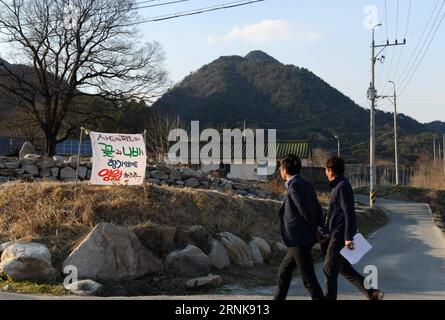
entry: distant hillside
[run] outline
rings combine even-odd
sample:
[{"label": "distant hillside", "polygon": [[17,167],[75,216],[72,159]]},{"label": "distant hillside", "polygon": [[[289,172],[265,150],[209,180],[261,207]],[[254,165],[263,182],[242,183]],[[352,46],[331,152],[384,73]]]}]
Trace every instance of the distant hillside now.
[{"label": "distant hillside", "polygon": [[[222,57],[204,66],[184,79],[155,103],[153,107],[161,112],[179,116],[187,121],[200,120],[202,125],[211,125],[222,124],[240,127],[245,120],[249,127],[276,128],[280,139],[311,139],[316,146],[333,149],[336,145],[335,134],[339,135],[344,146],[354,145],[369,139],[369,111],[363,108],[308,70],[291,65],[285,65],[263,52],[254,50],[245,57],[235,56]],[[445,133],[445,123],[439,122],[425,125],[401,113],[399,117],[400,137],[416,136],[421,134],[428,140],[428,132]],[[382,143],[379,152],[383,154],[390,154],[391,144],[391,131],[393,127],[393,114],[378,111],[376,116],[377,126],[377,135],[388,134],[380,139]],[[365,145],[346,151],[346,153],[364,155],[363,160],[367,157]]]}]

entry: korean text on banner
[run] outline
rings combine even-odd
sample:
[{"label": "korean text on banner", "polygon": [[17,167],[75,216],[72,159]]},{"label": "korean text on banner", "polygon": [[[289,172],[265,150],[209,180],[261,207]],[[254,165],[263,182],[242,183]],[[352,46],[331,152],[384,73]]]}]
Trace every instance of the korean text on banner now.
[{"label": "korean text on banner", "polygon": [[90,137],[92,145],[93,155],[92,163],[93,161],[92,173],[90,183],[94,185],[143,185],[146,168],[145,142],[143,136],[139,134],[114,134],[94,132],[90,132]]}]

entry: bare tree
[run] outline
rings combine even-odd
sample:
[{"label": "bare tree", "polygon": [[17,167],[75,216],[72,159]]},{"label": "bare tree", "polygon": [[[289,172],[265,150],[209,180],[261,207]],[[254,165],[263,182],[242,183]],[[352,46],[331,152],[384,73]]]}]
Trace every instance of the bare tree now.
[{"label": "bare tree", "polygon": [[327,161],[331,156],[327,151],[319,148],[316,148],[313,152],[313,165],[316,167],[323,167],[325,166]]},{"label": "bare tree", "polygon": [[150,118],[150,123],[147,124],[146,133],[147,150],[153,159],[159,161],[163,161],[169,150],[170,146],[168,139],[169,134],[171,130],[176,129],[185,129],[186,125],[178,118],[167,117],[153,111]]},{"label": "bare tree", "polygon": [[54,155],[57,143],[62,142],[84,123],[97,115],[89,110],[79,107],[79,98],[87,96],[100,97],[109,100],[143,99],[148,102],[161,95],[168,84],[167,76],[162,66],[164,55],[161,46],[156,42],[142,44],[138,39],[134,24],[138,19],[135,0],[0,0],[0,32],[16,51],[18,57],[31,67],[12,65],[0,59],[0,87],[15,99],[15,104],[26,111],[44,132],[46,142],[45,153],[49,156]]}]

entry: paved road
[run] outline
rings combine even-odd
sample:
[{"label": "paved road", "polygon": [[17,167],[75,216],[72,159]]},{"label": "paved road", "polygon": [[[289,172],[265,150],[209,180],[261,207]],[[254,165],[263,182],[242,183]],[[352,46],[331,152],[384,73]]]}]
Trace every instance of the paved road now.
[{"label": "paved road", "polygon": [[[379,287],[386,292],[386,299],[441,299],[445,300],[445,238],[440,230],[435,226],[428,205],[384,200],[378,200],[377,205],[387,211],[390,217],[390,223],[371,237],[370,241],[374,248],[356,268],[362,272],[366,265],[375,265],[378,269],[378,279]],[[274,286],[249,290],[233,288],[230,295],[216,296],[170,297],[163,296],[130,298],[141,300],[176,299],[216,299],[220,300],[231,299],[241,300],[246,299],[270,299],[274,292]],[[340,277],[339,286],[339,299],[365,299],[350,284]],[[290,299],[307,299],[307,294],[302,285],[299,278],[295,278],[290,291]],[[50,299],[45,297],[33,296],[26,296],[10,294],[0,294],[0,299]],[[317,265],[317,271],[320,282],[324,280],[321,265]],[[357,196],[358,201],[366,201],[366,197]],[[63,299],[80,299],[72,297],[66,297]]]}]

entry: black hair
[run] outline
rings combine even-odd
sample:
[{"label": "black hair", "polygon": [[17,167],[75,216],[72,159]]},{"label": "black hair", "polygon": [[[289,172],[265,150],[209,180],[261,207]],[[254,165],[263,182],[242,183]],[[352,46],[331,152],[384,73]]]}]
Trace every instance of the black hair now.
[{"label": "black hair", "polygon": [[300,161],[299,157],[293,154],[289,154],[280,161],[280,166],[281,168],[286,170],[289,175],[296,175],[300,174],[302,166],[301,159]]},{"label": "black hair", "polygon": [[333,171],[335,175],[340,176],[344,175],[345,171],[345,162],[343,158],[336,156],[333,157],[327,160],[326,167],[327,168],[332,170]]}]

